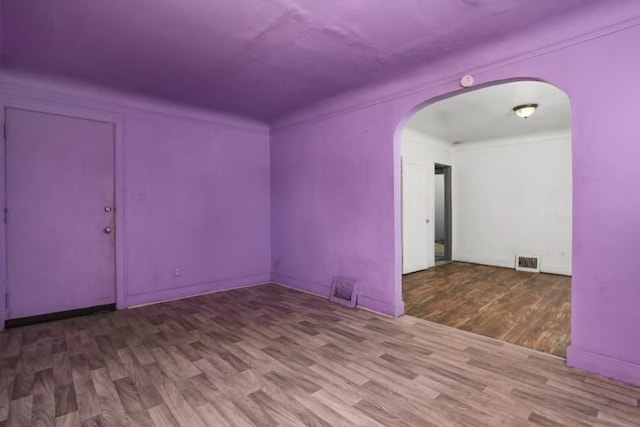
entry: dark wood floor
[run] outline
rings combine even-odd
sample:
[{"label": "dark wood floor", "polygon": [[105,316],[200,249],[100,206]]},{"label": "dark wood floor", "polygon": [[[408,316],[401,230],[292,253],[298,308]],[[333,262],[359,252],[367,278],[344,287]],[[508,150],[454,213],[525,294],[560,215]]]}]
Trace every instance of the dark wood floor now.
[{"label": "dark wood floor", "polygon": [[38,425],[235,426],[462,426],[585,425],[638,426],[640,389],[566,367],[560,359],[409,316],[393,319],[332,304],[324,299],[269,284],[134,309],[14,329],[0,333],[0,426]]},{"label": "dark wood floor", "polygon": [[570,336],[571,294],[571,278],[564,276],[518,272],[510,269],[463,263],[453,262],[420,272],[403,276],[403,294],[407,314],[435,322],[526,347],[565,358]]}]

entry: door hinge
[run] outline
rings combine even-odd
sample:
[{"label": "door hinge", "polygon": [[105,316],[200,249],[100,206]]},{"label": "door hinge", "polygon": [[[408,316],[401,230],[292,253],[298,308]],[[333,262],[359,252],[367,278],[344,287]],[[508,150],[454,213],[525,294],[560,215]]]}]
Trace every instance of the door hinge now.
[{"label": "door hinge", "polygon": [[7,127],[7,122],[5,121],[3,125],[3,137],[6,142],[7,139],[7,131],[8,125]]},{"label": "door hinge", "polygon": [[7,224],[8,222],[8,210],[6,207],[4,210],[4,223]]},{"label": "door hinge", "polygon": [[9,310],[9,292],[5,293],[5,313],[8,314]]}]

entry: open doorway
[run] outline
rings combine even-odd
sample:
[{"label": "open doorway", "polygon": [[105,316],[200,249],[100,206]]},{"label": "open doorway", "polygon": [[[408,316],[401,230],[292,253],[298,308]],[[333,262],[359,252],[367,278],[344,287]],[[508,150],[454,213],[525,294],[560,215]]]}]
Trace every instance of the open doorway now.
[{"label": "open doorway", "polygon": [[[540,81],[513,81],[472,90],[431,103],[419,110],[406,122],[401,136],[402,176],[403,296],[406,314],[564,357],[570,336],[572,223],[571,115],[568,96],[556,87]],[[515,271],[520,256],[533,263],[535,273]],[[405,173],[405,165],[414,165],[412,173]]]},{"label": "open doorway", "polygon": [[452,257],[452,243],[451,192],[451,166],[444,165],[435,163],[434,198],[434,247],[435,265],[439,265],[451,261]]}]

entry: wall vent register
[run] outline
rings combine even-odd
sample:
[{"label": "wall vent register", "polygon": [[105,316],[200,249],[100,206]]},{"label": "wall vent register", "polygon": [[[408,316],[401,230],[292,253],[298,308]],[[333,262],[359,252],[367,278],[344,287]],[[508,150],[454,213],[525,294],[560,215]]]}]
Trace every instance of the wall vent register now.
[{"label": "wall vent register", "polygon": [[330,301],[334,302],[353,308],[357,305],[358,287],[357,283],[355,280],[339,277],[334,277],[333,279],[330,297]]},{"label": "wall vent register", "polygon": [[520,271],[529,272],[533,272],[540,273],[540,257],[536,256],[532,256],[516,255],[515,270]]}]

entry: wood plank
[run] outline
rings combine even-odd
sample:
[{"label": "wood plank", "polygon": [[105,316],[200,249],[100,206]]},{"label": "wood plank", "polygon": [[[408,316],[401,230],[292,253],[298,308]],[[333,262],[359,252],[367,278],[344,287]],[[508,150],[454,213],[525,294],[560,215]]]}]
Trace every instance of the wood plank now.
[{"label": "wood plank", "polygon": [[[272,285],[265,285],[126,310],[0,332],[0,342],[4,347],[0,357],[0,427],[18,425],[48,425],[237,426],[297,426],[308,425],[399,426],[573,425],[640,426],[640,388],[566,367],[562,359],[410,316],[394,319],[359,310],[350,310],[310,295]],[[488,329],[489,323],[477,322]]]},{"label": "wood plank", "polygon": [[454,262],[403,276],[403,297],[407,314],[427,320],[479,334],[562,357],[566,357],[566,351],[570,338],[571,298],[571,277],[555,275],[526,273],[504,268],[458,262]]}]

